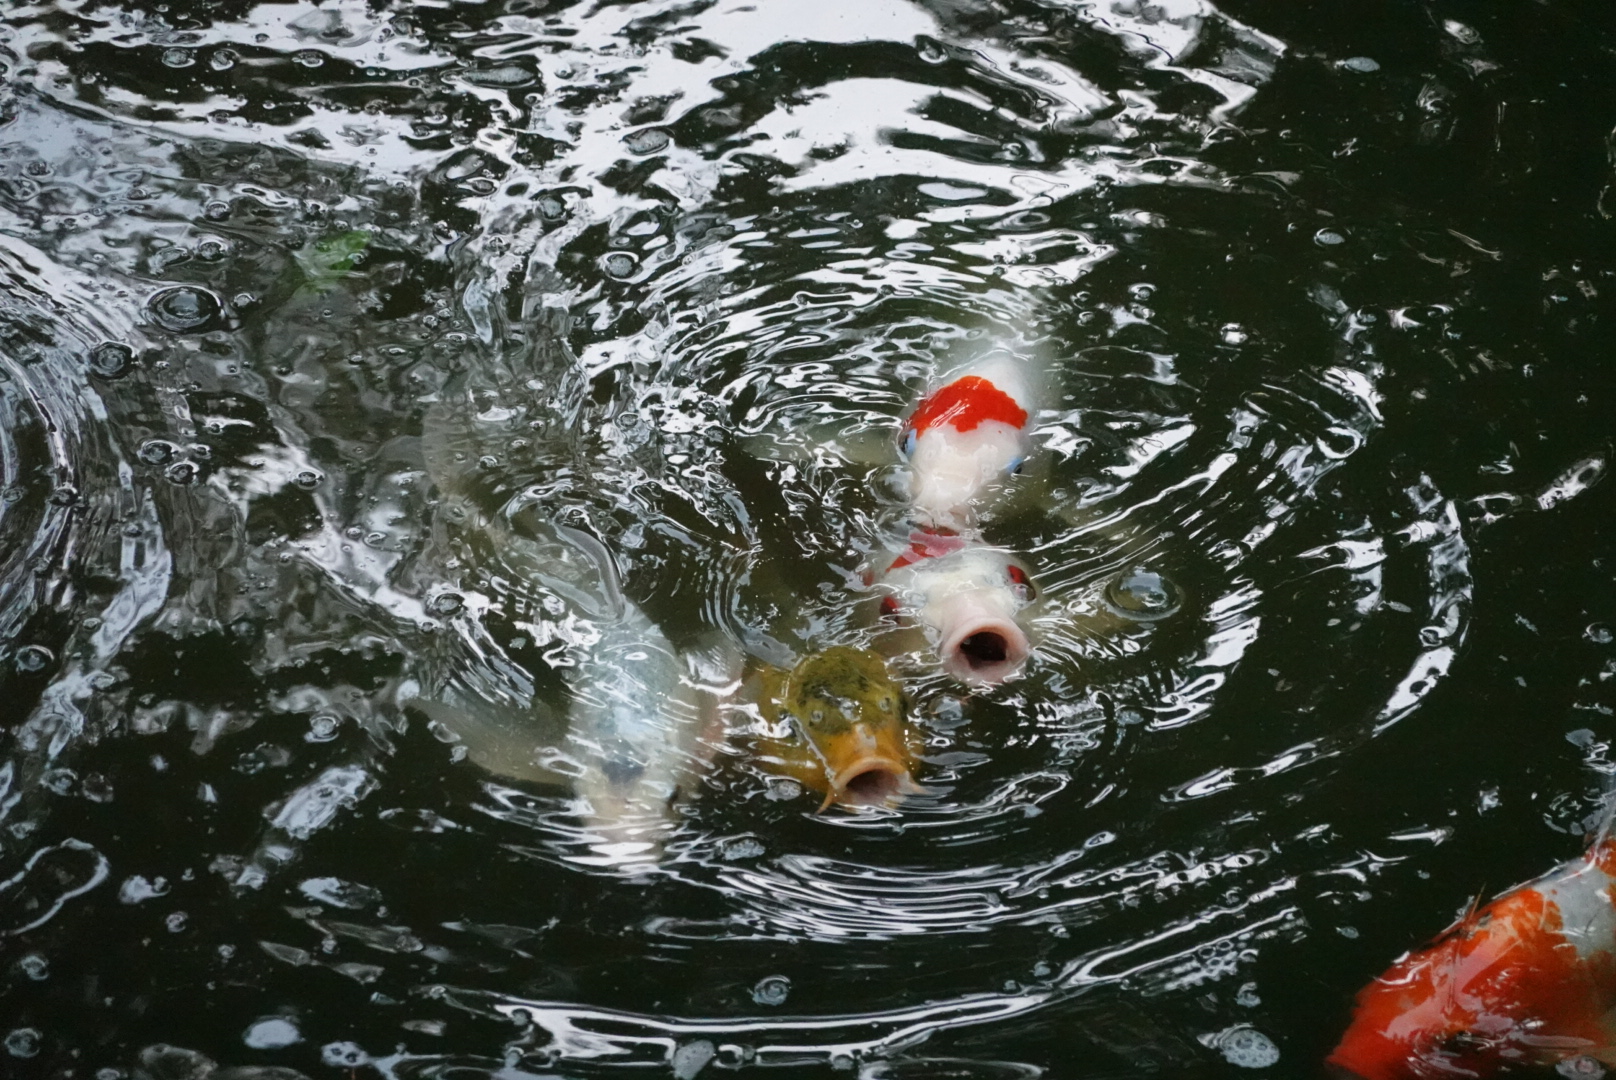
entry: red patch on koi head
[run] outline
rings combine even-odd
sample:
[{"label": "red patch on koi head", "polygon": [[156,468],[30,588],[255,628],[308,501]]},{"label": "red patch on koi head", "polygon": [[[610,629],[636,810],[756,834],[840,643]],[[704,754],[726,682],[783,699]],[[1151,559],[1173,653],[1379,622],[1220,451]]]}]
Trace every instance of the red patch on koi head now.
[{"label": "red patch on koi head", "polygon": [[925,559],[943,556],[962,550],[967,543],[954,532],[939,530],[935,531],[918,531],[911,533],[909,544],[888,567],[888,572],[916,563]]},{"label": "red patch on koi head", "polygon": [[1431,947],[1403,958],[1359,993],[1352,1023],[1326,1063],[1362,1080],[1405,1080],[1441,1076],[1489,1076],[1502,1066],[1544,1064],[1545,1048],[1587,1039],[1587,1046],[1603,1046],[1608,1040],[1599,1019],[1616,998],[1616,957],[1602,952],[1583,960],[1564,935],[1559,907],[1536,887],[1522,887],[1469,916]]},{"label": "red patch on koi head", "polygon": [[967,375],[940,388],[924,399],[906,426],[905,433],[912,431],[918,436],[936,425],[947,424],[963,433],[975,430],[982,422],[999,421],[1019,430],[1027,423],[1028,413],[1015,400],[990,381],[979,376]]}]

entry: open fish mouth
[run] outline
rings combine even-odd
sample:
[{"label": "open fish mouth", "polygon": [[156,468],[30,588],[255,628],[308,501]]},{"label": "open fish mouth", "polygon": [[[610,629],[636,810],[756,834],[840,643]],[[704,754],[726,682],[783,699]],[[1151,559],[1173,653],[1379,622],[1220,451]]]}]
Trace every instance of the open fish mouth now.
[{"label": "open fish mouth", "polygon": [[887,805],[899,797],[920,790],[911,778],[908,768],[900,761],[888,756],[871,755],[863,757],[836,771],[830,780],[830,787],[821,811],[833,804],[856,806],[874,806]]},{"label": "open fish mouth", "polygon": [[999,684],[1019,672],[1030,655],[1030,644],[1025,633],[1013,620],[989,618],[969,621],[953,629],[942,642],[940,651],[946,670],[961,681],[989,684]]}]

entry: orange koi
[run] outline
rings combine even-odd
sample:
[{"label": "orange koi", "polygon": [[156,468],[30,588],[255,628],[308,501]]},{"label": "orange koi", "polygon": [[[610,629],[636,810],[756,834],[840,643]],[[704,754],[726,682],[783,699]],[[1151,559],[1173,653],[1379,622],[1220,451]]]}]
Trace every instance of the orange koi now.
[{"label": "orange koi", "polygon": [[1589,852],[1465,915],[1429,947],[1405,956],[1358,994],[1353,1021],[1326,1063],[1342,1080],[1426,1080],[1432,1078],[1487,1077],[1507,1068],[1585,1063],[1591,1075],[1602,1075],[1600,1064],[1616,1064],[1616,841],[1606,831]]}]

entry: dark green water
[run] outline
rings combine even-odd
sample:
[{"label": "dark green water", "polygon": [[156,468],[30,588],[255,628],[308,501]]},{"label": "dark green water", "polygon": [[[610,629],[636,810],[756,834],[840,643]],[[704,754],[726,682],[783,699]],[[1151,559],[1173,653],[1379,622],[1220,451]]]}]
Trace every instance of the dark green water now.
[{"label": "dark green water", "polygon": [[[1616,561],[1608,484],[1616,340],[1616,16],[1600,2],[1279,3],[831,0],[742,3],[82,3],[8,4],[0,24],[0,1041],[0,1076],[203,1080],[654,1075],[1013,1077],[1236,1076],[1219,1043],[1249,1027],[1279,1050],[1267,1075],[1317,1076],[1361,985],[1472,902],[1575,856],[1615,763]],[[870,601],[857,572],[903,531],[898,421],[940,367],[999,344],[1048,362],[1033,461],[983,527],[1035,571],[1035,657],[1022,680],[971,695],[916,653],[898,661],[926,747],[925,794],[895,812],[814,814],[816,799],[782,795],[729,741],[652,864],[604,856],[565,791],[491,777],[418,704],[447,696],[533,716],[536,742],[567,709],[566,674],[596,637],[590,606],[515,558],[478,517],[536,515],[601,538],[621,571],[622,589],[683,650],[722,639],[763,660],[871,637]],[[1104,603],[1108,583],[1138,564],[1168,576],[1184,603],[1161,621],[1119,621]]]}]

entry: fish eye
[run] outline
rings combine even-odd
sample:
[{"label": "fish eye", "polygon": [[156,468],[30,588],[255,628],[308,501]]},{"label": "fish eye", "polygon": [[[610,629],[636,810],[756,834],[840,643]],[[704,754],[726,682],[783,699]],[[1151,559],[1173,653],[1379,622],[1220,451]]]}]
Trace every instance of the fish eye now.
[{"label": "fish eye", "polygon": [[878,706],[882,712],[891,712],[893,704],[890,697],[883,696],[878,702]]},{"label": "fish eye", "polygon": [[1008,579],[1022,599],[1029,602],[1036,598],[1036,592],[1026,572],[1020,567],[1012,564],[1007,567],[1006,572]]},{"label": "fish eye", "polygon": [[908,428],[900,435],[899,444],[900,452],[906,457],[913,455],[916,442],[916,431],[912,428]]},{"label": "fish eye", "polygon": [[815,709],[811,711],[810,721],[816,724],[820,723],[824,720],[825,714],[824,709]]},{"label": "fish eye", "polygon": [[1025,459],[1018,457],[1010,462],[1007,466],[1007,472],[1013,475],[1021,474]]},{"label": "fish eye", "polygon": [[898,600],[893,596],[886,596],[881,600],[880,607],[880,612],[883,618],[896,619],[900,613],[900,606]]}]

